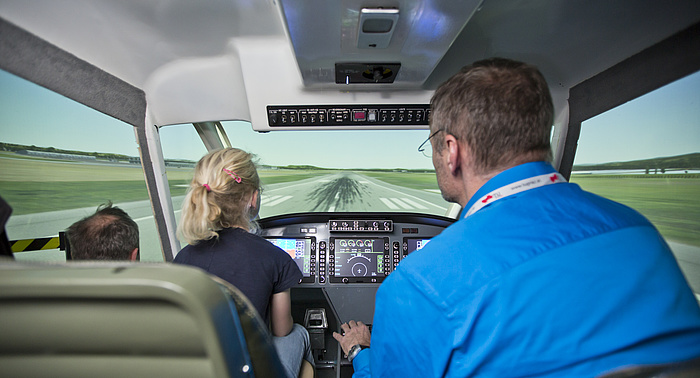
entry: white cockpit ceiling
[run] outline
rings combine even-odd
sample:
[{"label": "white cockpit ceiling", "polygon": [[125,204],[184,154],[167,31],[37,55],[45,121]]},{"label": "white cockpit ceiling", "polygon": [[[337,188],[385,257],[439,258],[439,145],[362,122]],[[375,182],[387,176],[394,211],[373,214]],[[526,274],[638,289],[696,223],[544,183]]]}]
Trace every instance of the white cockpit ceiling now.
[{"label": "white cockpit ceiling", "polygon": [[[493,0],[457,2],[452,0],[338,0],[21,0],[0,0],[0,17],[67,51],[145,92],[153,122],[159,125],[232,119],[251,120],[254,126],[266,124],[265,106],[270,104],[397,103],[427,103],[434,88],[466,64],[492,55],[522,60],[539,66],[552,87],[558,114],[565,109],[569,88],[654,44],[700,21],[700,0],[676,0],[669,2],[654,0]],[[324,72],[336,61],[366,61],[398,59],[411,79],[392,84],[337,85],[332,74],[313,76],[313,72]],[[351,17],[367,7],[399,8],[400,15],[394,37],[401,38],[382,52],[347,47],[355,38],[357,27]],[[443,26],[452,31],[427,48],[431,30],[437,32]],[[329,33],[297,33],[293,30],[321,24]],[[295,24],[288,27],[291,12],[296,14]],[[435,9],[448,9],[436,19]],[[407,30],[416,31],[416,36],[407,35]]]}]

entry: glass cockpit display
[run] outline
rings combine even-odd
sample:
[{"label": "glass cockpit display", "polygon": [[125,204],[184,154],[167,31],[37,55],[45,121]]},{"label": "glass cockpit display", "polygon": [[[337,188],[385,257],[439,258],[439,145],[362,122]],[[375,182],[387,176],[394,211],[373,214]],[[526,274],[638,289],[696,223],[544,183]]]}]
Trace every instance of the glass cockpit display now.
[{"label": "glass cockpit display", "polygon": [[417,250],[421,249],[430,242],[430,238],[405,238],[404,241],[405,251],[404,255],[407,255]]},{"label": "glass cockpit display", "polygon": [[386,275],[386,267],[390,264],[389,257],[389,242],[387,238],[371,238],[343,237],[341,238],[331,238],[329,242],[331,249],[330,253],[333,258],[329,260],[329,270],[331,282],[381,282]]},{"label": "glass cockpit display", "polygon": [[296,263],[303,274],[302,282],[313,282],[313,278],[315,274],[315,259],[316,255],[315,238],[272,238],[268,237],[267,240],[289,254]]}]

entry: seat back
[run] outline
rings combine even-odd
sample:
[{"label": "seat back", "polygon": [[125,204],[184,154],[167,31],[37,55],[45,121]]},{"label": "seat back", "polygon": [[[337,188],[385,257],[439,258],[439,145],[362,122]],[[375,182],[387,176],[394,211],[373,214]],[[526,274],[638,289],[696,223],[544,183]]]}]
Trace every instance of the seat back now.
[{"label": "seat back", "polygon": [[[171,264],[115,263],[71,263],[49,266],[4,262],[0,267],[0,376],[101,376],[238,377],[273,376],[282,369],[267,332],[259,326],[263,323],[246,298],[235,288],[216,282],[211,276],[196,268]],[[254,344],[256,362],[252,360],[247,338]]]},{"label": "seat back", "polygon": [[664,364],[644,365],[639,365],[624,367],[605,374],[597,378],[693,378],[700,377],[700,357],[692,360]]}]

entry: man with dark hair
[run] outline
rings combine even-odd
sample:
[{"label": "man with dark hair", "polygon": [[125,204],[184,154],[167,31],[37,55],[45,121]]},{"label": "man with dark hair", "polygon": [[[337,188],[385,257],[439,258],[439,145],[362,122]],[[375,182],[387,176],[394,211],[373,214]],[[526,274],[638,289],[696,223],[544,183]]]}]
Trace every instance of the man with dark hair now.
[{"label": "man with dark hair", "polygon": [[139,261],[139,234],[138,225],[131,219],[127,213],[117,207],[113,207],[111,203],[100,205],[95,214],[82,219],[70,226],[67,230],[67,235],[70,247],[71,256],[73,260],[122,260]]},{"label": "man with dark hair", "polygon": [[420,250],[408,255],[377,291],[372,336],[364,323],[351,321],[340,326],[345,335],[333,334],[353,364],[356,377],[579,376],[592,377],[626,365],[657,364],[688,360],[700,356],[700,309],[666,242],[648,220],[630,208],[582,190],[564,179],[550,164],[550,132],[553,121],[553,105],[545,79],[535,67],[510,60],[496,58],[468,65],[437,89],[431,101],[430,138],[438,183],[444,199],[462,205],[462,217]]}]

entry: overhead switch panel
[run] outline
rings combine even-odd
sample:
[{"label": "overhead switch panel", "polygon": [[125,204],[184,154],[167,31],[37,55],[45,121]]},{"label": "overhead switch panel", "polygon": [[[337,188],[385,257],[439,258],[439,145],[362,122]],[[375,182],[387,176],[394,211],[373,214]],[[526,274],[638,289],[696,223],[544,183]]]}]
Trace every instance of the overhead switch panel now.
[{"label": "overhead switch panel", "polygon": [[391,125],[429,125],[430,104],[421,104],[405,105],[323,105],[301,106],[267,106],[268,123],[270,127],[332,126],[359,126],[366,125],[370,126]]}]

